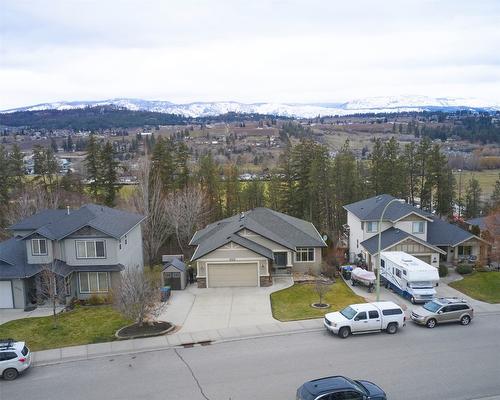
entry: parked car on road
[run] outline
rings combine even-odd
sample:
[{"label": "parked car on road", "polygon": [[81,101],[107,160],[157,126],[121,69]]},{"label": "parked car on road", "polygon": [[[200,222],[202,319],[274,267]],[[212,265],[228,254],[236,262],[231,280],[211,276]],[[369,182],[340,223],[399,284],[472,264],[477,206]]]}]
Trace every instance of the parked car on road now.
[{"label": "parked car on road", "polygon": [[424,305],[413,310],[410,317],[415,323],[426,326],[429,328],[434,328],[438,323],[459,322],[463,325],[469,325],[473,317],[473,309],[465,300],[457,298],[437,298],[432,301],[425,303]]},{"label": "parked car on road", "polygon": [[13,380],[23,371],[30,367],[31,363],[31,352],[25,344],[25,342],[17,342],[12,339],[0,339],[0,375],[6,380]]},{"label": "parked car on road", "polygon": [[350,334],[354,334],[376,332],[383,330],[390,334],[396,333],[399,328],[405,326],[406,317],[400,306],[393,302],[387,301],[381,302],[355,304],[351,305],[338,312],[329,313],[324,316],[324,325],[327,330],[336,334],[342,338],[347,338]]},{"label": "parked car on road", "polygon": [[383,400],[387,399],[385,392],[378,386],[371,382],[363,380],[354,380],[341,376],[334,376],[313,380],[305,383],[297,389],[296,400]]}]

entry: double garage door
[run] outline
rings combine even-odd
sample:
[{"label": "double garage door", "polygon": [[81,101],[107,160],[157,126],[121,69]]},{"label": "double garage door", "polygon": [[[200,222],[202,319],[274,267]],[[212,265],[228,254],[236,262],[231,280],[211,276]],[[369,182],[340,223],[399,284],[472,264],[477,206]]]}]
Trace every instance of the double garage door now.
[{"label": "double garage door", "polygon": [[208,274],[207,287],[255,287],[259,286],[258,279],[258,265],[255,261],[254,263],[242,263],[220,264],[207,264],[207,270]]},{"label": "double garage door", "polygon": [[12,285],[11,281],[0,281],[0,308],[13,308]]}]

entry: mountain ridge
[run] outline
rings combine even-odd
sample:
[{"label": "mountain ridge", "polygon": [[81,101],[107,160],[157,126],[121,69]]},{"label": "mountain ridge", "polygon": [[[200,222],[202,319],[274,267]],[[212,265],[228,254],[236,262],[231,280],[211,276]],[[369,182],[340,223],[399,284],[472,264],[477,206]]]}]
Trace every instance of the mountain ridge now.
[{"label": "mountain ridge", "polygon": [[192,118],[216,116],[233,112],[243,114],[258,114],[300,118],[310,118],[318,116],[349,115],[353,114],[431,111],[442,110],[442,111],[467,110],[500,111],[500,105],[474,98],[461,98],[433,97],[417,95],[405,95],[403,96],[383,96],[362,98],[344,102],[292,103],[265,102],[251,103],[245,103],[234,101],[197,102],[185,103],[177,103],[161,100],[146,100],[135,98],[116,98],[104,100],[88,101],[66,101],[43,103],[0,111],[0,113],[9,113],[25,111],[63,110],[112,105],[110,106],[122,107],[132,111],[148,111],[179,115]]}]

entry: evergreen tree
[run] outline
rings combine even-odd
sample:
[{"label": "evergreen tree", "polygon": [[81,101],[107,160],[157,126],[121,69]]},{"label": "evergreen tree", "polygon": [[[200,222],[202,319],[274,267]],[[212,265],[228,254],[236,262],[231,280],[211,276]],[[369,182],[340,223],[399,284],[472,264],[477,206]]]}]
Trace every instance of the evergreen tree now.
[{"label": "evergreen tree", "polygon": [[412,143],[406,144],[401,158],[402,166],[403,173],[405,177],[405,196],[408,200],[409,204],[415,206],[415,198],[418,192],[418,188],[417,186],[418,182],[417,178],[419,169],[417,159],[417,148],[414,142],[410,142]]},{"label": "evergreen tree", "polygon": [[85,160],[85,164],[87,172],[87,179],[89,183],[89,188],[91,196],[96,200],[98,199],[99,195],[99,190],[101,186],[101,160],[99,146],[95,135],[91,134],[88,141],[87,146],[87,152]]},{"label": "evergreen tree", "polygon": [[176,146],[176,178],[176,185],[178,189],[183,189],[188,185],[189,181],[189,169],[188,165],[189,157],[189,148],[185,143],[181,142]]},{"label": "evergreen tree", "polygon": [[252,179],[251,181],[247,182],[242,191],[241,195],[242,209],[247,210],[253,209],[257,207],[263,207],[265,202],[264,189],[264,183],[256,179]]},{"label": "evergreen tree", "polygon": [[499,209],[500,207],[500,172],[498,178],[495,184],[494,189],[491,198],[491,207],[495,210]]},{"label": "evergreen tree", "polygon": [[370,157],[371,164],[370,171],[370,184],[373,194],[378,195],[383,193],[384,171],[384,148],[381,138],[376,138]]},{"label": "evergreen tree", "polygon": [[9,202],[9,194],[11,187],[11,181],[9,173],[9,164],[8,155],[6,149],[0,144],[0,226],[4,226],[5,221],[5,217],[7,210]]},{"label": "evergreen tree", "polygon": [[207,197],[209,214],[209,223],[220,219],[223,215],[220,185],[220,169],[213,159],[211,152],[208,153],[208,154],[200,159],[198,176],[201,186]]},{"label": "evergreen tree", "polygon": [[20,149],[20,147],[16,144],[14,144],[11,152],[9,155],[9,164],[10,174],[13,180],[13,184],[16,188],[20,188],[24,182],[26,172],[24,164],[24,156]]},{"label": "evergreen tree", "polygon": [[239,179],[239,174],[236,165],[232,164],[226,168],[225,181],[224,180],[225,188],[225,202],[226,208],[225,212],[226,216],[231,216],[237,213],[241,210],[240,205],[240,195],[241,189]]},{"label": "evergreen tree", "polygon": [[116,194],[119,189],[116,183],[117,181],[117,174],[118,162],[114,158],[114,152],[112,144],[108,140],[99,155],[101,169],[99,183],[104,204],[110,207],[114,206]]},{"label": "evergreen tree", "polygon": [[277,195],[280,203],[279,210],[287,214],[292,214],[294,211],[294,199],[296,188],[296,180],[292,159],[292,146],[289,144],[279,158],[279,165],[280,183]]},{"label": "evergreen tree", "polygon": [[423,210],[431,211],[431,195],[433,183],[433,180],[430,175],[432,172],[429,165],[429,161],[431,149],[431,143],[428,138],[424,138],[420,143],[417,150],[417,159],[419,170],[419,177],[418,175],[420,194],[419,192],[420,201],[420,205]]},{"label": "evergreen tree", "polygon": [[274,210],[281,211],[280,204],[281,206],[280,192],[281,180],[279,174],[275,173],[272,173],[267,187],[267,207],[268,207]]},{"label": "evergreen tree", "polygon": [[403,167],[402,160],[400,157],[400,151],[399,144],[393,136],[389,141],[384,144],[383,155],[379,168],[381,168],[379,175],[381,175],[381,180],[380,185],[381,189],[381,193],[385,193],[390,194],[396,197],[400,197],[404,195],[405,190],[404,186]]},{"label": "evergreen tree", "polygon": [[480,187],[479,182],[475,177],[472,177],[468,184],[466,191],[465,208],[465,216],[468,218],[475,218],[479,216],[481,211],[480,200],[481,194],[482,192]]}]

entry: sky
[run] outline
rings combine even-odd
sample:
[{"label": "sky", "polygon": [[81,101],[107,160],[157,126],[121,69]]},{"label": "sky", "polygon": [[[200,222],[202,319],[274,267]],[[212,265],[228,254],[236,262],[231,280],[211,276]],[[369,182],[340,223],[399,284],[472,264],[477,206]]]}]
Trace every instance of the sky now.
[{"label": "sky", "polygon": [[373,1],[299,0],[213,0],[209,1],[173,0],[53,0],[49,1],[0,0],[0,110],[52,101],[100,100],[122,97],[179,102],[214,101],[307,103],[336,102],[375,96],[420,95],[435,97],[474,97],[500,105],[500,1],[422,0]]}]

